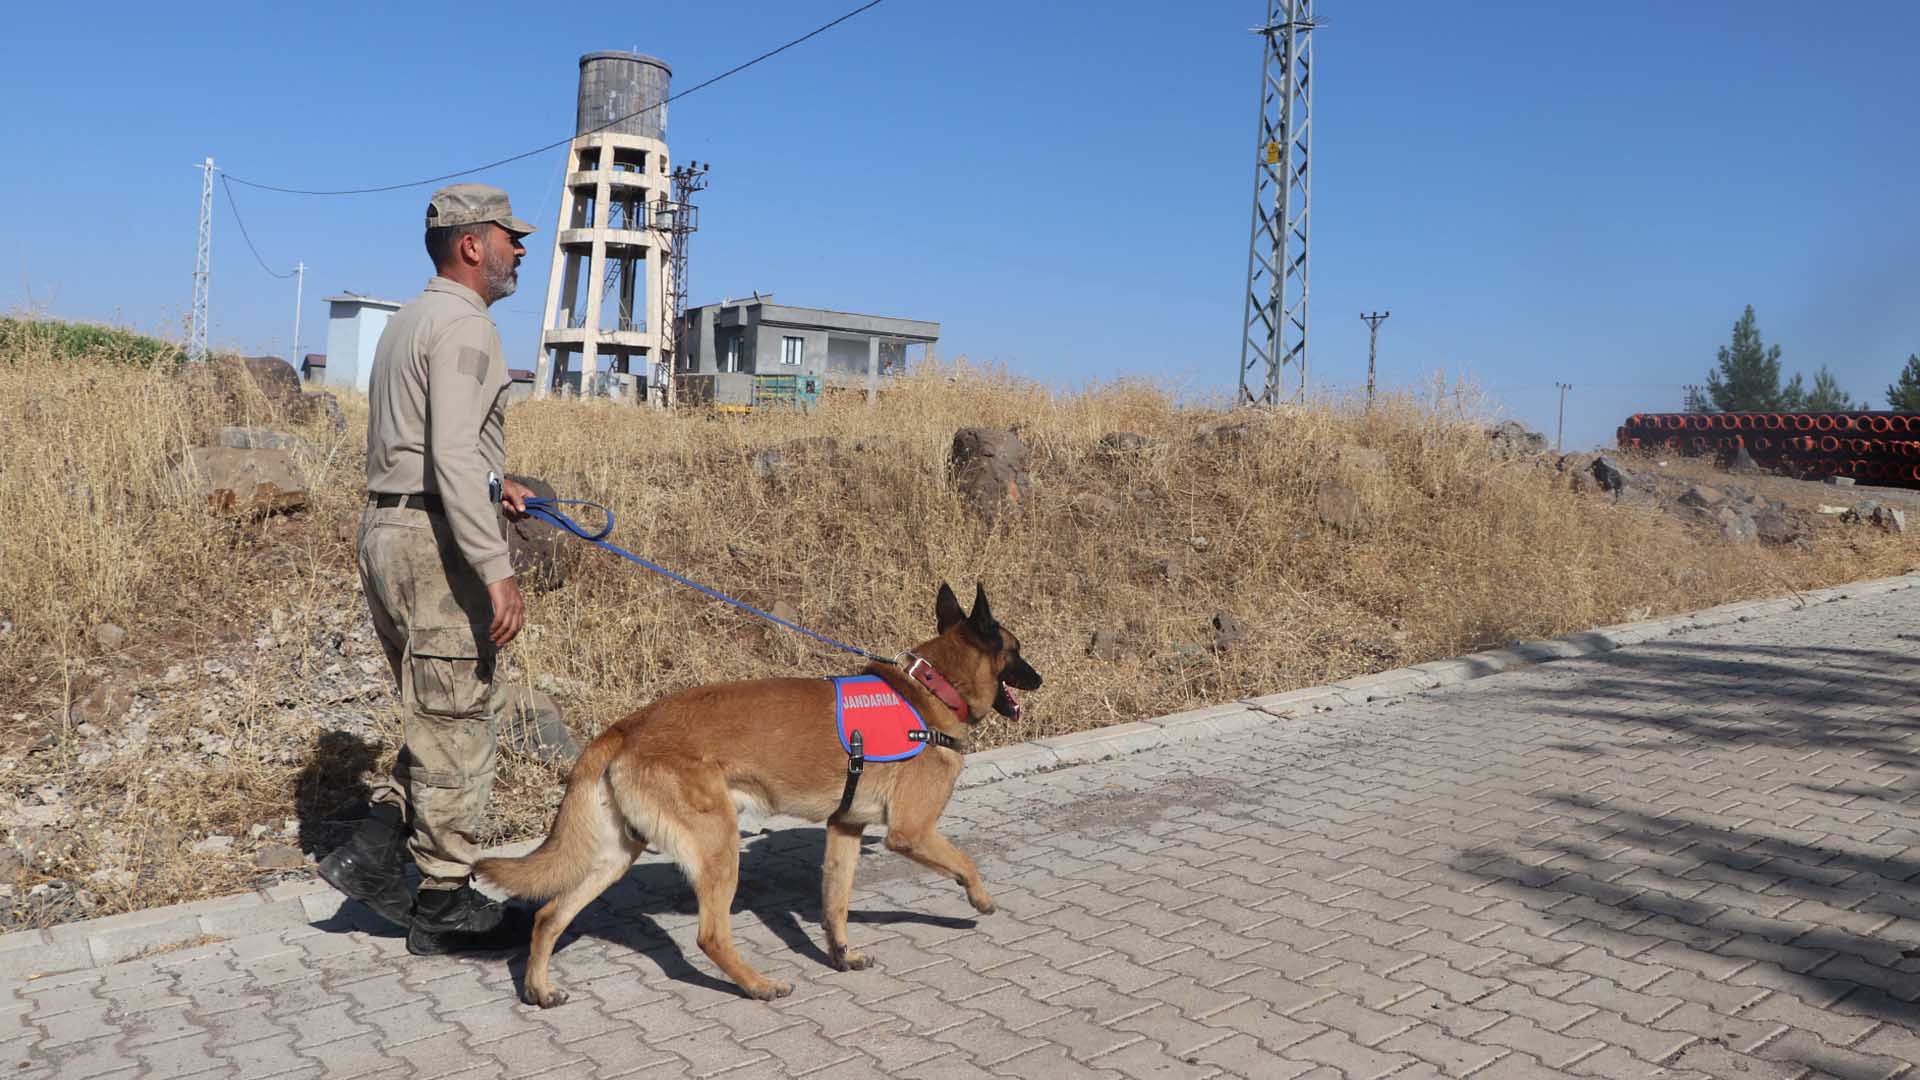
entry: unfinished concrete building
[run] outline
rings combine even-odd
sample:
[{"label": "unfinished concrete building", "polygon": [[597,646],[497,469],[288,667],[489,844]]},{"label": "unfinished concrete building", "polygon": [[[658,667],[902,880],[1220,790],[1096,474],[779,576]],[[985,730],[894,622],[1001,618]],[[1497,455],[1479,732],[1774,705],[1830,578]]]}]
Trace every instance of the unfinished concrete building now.
[{"label": "unfinished concrete building", "polygon": [[533,392],[541,398],[555,391],[638,398],[671,377],[666,367],[672,328],[663,304],[670,290],[666,222],[655,222],[654,204],[671,204],[670,166],[665,131],[671,68],[660,59],[628,52],[594,52],[580,57],[576,125],[554,236],[553,257]]},{"label": "unfinished concrete building", "polygon": [[829,388],[866,390],[870,396],[883,387],[885,379],[906,373],[910,365],[923,361],[939,338],[940,323],[775,304],[771,295],[756,296],[688,308],[682,348],[688,374],[819,375]]}]

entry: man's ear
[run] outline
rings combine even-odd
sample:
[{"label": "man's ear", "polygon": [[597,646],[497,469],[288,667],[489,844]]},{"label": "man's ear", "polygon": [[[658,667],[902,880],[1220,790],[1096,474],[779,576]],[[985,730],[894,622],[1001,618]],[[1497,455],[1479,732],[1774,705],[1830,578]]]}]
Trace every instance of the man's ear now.
[{"label": "man's ear", "polygon": [[940,587],[936,602],[936,610],[937,632],[944,633],[953,626],[963,621],[967,618],[949,585],[943,582]]}]

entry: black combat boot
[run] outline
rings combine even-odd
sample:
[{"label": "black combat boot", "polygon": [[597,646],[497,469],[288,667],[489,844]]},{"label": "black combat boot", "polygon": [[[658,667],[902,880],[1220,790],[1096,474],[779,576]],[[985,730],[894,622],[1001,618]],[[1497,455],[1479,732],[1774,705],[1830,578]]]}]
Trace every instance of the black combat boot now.
[{"label": "black combat boot", "polygon": [[427,888],[424,883],[414,898],[407,948],[414,956],[516,949],[528,944],[532,921],[525,910],[489,899],[465,883],[455,888]]},{"label": "black combat boot", "polygon": [[411,860],[408,851],[409,829],[404,825],[399,807],[377,803],[350,839],[318,863],[319,876],[348,897],[363,904],[397,927],[409,927],[413,898],[405,880],[405,868]]}]

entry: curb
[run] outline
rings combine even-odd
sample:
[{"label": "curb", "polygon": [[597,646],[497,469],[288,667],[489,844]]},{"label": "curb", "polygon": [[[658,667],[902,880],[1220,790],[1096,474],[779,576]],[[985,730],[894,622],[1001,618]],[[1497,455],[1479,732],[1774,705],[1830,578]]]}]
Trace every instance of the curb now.
[{"label": "curb", "polygon": [[[957,787],[968,788],[1233,732],[1437,689],[1550,662],[1595,655],[1687,632],[1779,615],[1841,600],[1882,595],[1920,587],[1920,571],[1901,576],[1853,583],[1770,600],[1738,602],[1660,619],[1609,626],[1346,679],[1338,683],[1246,698],[1159,717],[1026,742],[969,755]],[[0,935],[0,981],[24,981],[89,968],[104,967],[146,955],[253,934],[293,930],[319,934],[312,926],[336,916],[346,899],[318,880],[283,883],[252,892]],[[530,850],[535,840],[524,840],[489,853],[513,855]]]}]

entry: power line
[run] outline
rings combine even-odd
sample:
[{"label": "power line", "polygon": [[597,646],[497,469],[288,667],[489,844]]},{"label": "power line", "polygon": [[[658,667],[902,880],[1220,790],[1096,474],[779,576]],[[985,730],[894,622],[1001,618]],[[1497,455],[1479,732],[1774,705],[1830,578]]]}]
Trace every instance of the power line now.
[{"label": "power line", "polygon": [[341,196],[387,192],[428,185],[488,170],[565,146],[581,135],[594,134],[671,103],[741,72],[809,40],[877,6],[884,0],[870,1],[807,33],[693,86],[585,132],[578,132],[535,148],[474,167],[414,181],[371,187],[331,190],[310,190],[271,185],[234,176],[232,181],[251,187],[280,193],[310,196]]},{"label": "power line", "polygon": [[249,249],[262,269],[272,277],[282,279],[293,277],[294,271],[283,273],[273,271],[262,257],[252,241],[232,195],[226,174],[222,173],[220,178],[229,208]]}]

